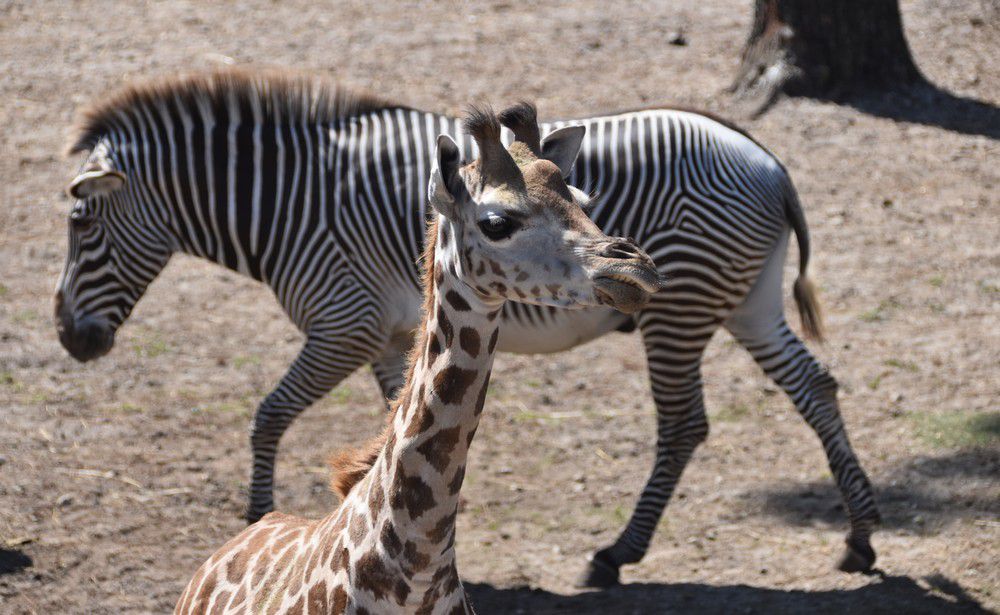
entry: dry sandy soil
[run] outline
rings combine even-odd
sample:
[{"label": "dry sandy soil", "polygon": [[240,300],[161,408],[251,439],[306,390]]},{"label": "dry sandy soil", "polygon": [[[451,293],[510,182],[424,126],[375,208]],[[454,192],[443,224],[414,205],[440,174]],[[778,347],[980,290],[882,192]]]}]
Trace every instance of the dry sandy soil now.
[{"label": "dry sandy soil", "polygon": [[[746,126],[788,164],[806,206],[814,239],[814,275],[821,282],[831,342],[814,348],[842,383],[842,406],[855,448],[876,485],[886,524],[874,541],[882,574],[854,577],[834,571],[847,524],[818,442],[787,401],[725,333],[709,347],[704,371],[713,435],[694,457],[645,561],[623,571],[624,586],[607,592],[581,592],[572,587],[588,553],[612,540],[626,519],[652,460],[653,413],[639,336],[614,335],[562,355],[500,357],[472,458],[458,540],[462,574],[482,613],[827,612],[926,612],[1000,608],[1000,114],[1000,8],[991,0],[902,0],[905,25],[918,65],[946,94],[913,98],[871,97],[844,104],[788,99]],[[123,3],[0,2],[0,578],[0,613],[167,612],[198,563],[239,529],[249,456],[245,427],[256,403],[281,374],[301,341],[264,287],[192,258],[176,257],[120,332],[114,352],[94,364],[78,365],[58,346],[51,317],[51,293],[63,260],[68,199],[61,192],[79,162],[60,157],[64,134],[76,107],[131,78],[215,65],[221,61],[311,67],[393,98],[434,110],[457,111],[468,101],[534,98],[546,116],[570,115],[670,102],[736,115],[744,112],[725,95],[750,18],[750,1],[694,0],[614,6],[600,0],[574,0],[534,10],[518,2],[410,4],[352,2],[334,9],[298,0],[206,8],[201,2]],[[284,511],[319,516],[334,504],[322,465],[328,452],[371,435],[381,422],[381,404],[367,368],[302,416],[284,439],[278,502]],[[687,46],[667,44],[674,31],[684,31]]]}]

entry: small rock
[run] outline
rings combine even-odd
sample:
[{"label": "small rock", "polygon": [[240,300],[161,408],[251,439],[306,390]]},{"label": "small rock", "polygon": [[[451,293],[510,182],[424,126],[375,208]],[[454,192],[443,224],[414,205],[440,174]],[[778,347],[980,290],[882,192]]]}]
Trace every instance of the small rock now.
[{"label": "small rock", "polygon": [[55,504],[59,507],[65,507],[71,505],[73,502],[73,497],[69,494],[64,494],[58,497]]},{"label": "small rock", "polygon": [[682,31],[678,30],[669,33],[667,39],[669,44],[676,46],[686,46],[688,41],[687,41],[686,37]]},{"label": "small rock", "polygon": [[0,456],[0,466],[6,465],[7,461],[6,457],[2,456]]}]

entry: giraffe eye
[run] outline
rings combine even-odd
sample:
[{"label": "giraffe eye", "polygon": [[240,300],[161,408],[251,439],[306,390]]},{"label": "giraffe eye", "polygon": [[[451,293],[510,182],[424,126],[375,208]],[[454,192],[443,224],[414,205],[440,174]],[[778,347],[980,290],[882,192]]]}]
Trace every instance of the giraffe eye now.
[{"label": "giraffe eye", "polygon": [[499,241],[510,237],[514,232],[520,228],[520,223],[513,219],[505,216],[494,214],[490,214],[478,223],[479,228],[486,237],[493,241]]}]

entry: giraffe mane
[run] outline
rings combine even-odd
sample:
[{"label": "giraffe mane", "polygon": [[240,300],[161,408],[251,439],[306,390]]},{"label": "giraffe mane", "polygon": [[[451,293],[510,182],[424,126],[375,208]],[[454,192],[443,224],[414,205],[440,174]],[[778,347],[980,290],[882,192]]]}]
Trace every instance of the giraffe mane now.
[{"label": "giraffe mane", "polygon": [[417,360],[427,343],[427,331],[426,322],[433,307],[434,295],[432,291],[435,273],[435,262],[434,255],[438,230],[438,220],[436,216],[428,225],[425,238],[425,247],[420,259],[422,270],[422,287],[424,291],[424,301],[422,309],[424,316],[418,338],[408,354],[405,385],[392,403],[392,408],[380,433],[363,444],[332,454],[328,461],[331,470],[330,489],[344,500],[353,487],[362,480],[381,455],[390,434],[395,416],[402,404],[408,403],[412,390],[413,374]]}]

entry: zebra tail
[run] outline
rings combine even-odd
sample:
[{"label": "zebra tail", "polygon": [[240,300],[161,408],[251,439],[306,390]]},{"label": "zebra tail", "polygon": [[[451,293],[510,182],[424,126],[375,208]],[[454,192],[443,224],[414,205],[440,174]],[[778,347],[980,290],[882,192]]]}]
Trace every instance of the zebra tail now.
[{"label": "zebra tail", "polygon": [[796,235],[799,248],[799,273],[793,285],[793,295],[799,314],[801,323],[806,337],[820,342],[824,341],[824,329],[821,310],[815,286],[809,277],[807,271],[810,252],[810,240],[805,218],[796,191],[789,181],[785,202],[786,216]]}]

